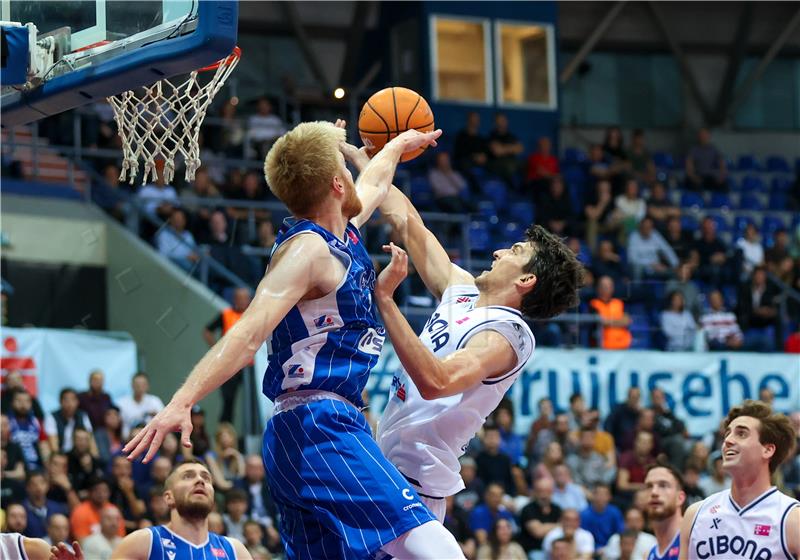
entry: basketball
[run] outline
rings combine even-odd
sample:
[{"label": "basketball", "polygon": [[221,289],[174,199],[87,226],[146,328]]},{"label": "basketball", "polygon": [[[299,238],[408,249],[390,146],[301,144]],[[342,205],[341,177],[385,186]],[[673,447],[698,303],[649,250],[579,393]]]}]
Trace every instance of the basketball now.
[{"label": "basketball", "polygon": [[[413,129],[423,132],[429,132],[434,130],[434,116],[427,102],[421,95],[414,91],[403,87],[390,87],[377,92],[370,97],[361,110],[358,123],[360,136],[364,145],[368,147],[370,157],[380,151],[387,142],[406,130]],[[404,154],[401,159],[402,163],[409,161],[420,155],[427,148],[421,148],[416,151]]]}]

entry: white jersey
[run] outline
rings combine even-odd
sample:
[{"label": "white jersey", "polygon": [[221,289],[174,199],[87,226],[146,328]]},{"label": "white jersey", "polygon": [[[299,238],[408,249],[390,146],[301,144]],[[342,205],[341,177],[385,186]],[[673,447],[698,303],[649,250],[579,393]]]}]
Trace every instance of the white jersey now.
[{"label": "white jersey", "polygon": [[728,560],[740,559],[755,560],[795,560],[786,547],[785,531],[787,518],[791,509],[800,506],[800,502],[778,491],[777,487],[773,487],[744,507],[735,503],[729,489],[714,494],[702,501],[691,528],[689,538],[689,558],[693,560],[721,559]]},{"label": "white jersey", "polygon": [[535,342],[532,332],[518,311],[509,307],[495,306],[474,307],[480,294],[474,285],[450,286],[442,295],[442,301],[423,329],[420,339],[438,358],[443,358],[465,347],[470,338],[482,331],[496,331],[508,340],[518,357],[515,367],[504,375],[484,380],[460,394],[432,400],[424,400],[407,373],[401,368],[394,376],[388,402],[378,426],[377,441],[386,457],[412,482],[419,485],[424,495],[443,497],[454,494],[464,488],[458,459],[464,452],[468,443],[501,400],[533,353]]},{"label": "white jersey", "polygon": [[23,535],[16,533],[0,533],[0,559],[5,560],[28,560],[28,557],[24,549],[23,542]]}]

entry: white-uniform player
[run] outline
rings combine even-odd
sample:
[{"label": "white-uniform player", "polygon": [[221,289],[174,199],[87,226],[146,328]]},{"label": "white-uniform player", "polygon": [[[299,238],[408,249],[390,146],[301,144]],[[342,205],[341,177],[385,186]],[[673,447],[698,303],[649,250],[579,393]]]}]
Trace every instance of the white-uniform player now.
[{"label": "white-uniform player", "polygon": [[723,467],[732,477],[731,489],[716,493],[690,507],[686,512],[681,530],[680,560],[738,559],[759,560],[796,560],[800,555],[800,502],[780,492],[771,482],[772,475],[793,450],[796,436],[794,429],[786,416],[774,413],[766,403],[746,400],[741,406],[733,408],[726,419],[724,440],[722,445]]},{"label": "white-uniform player", "polygon": [[29,538],[24,536],[19,533],[0,533],[0,559],[5,560],[46,560],[50,558],[51,554],[51,547],[44,540],[35,538]]},{"label": "white-uniform player", "polygon": [[464,487],[460,477],[458,459],[471,438],[498,404],[532,354],[536,342],[522,315],[535,319],[549,318],[577,304],[584,268],[561,240],[539,226],[530,227],[521,243],[495,251],[492,267],[476,278],[453,264],[435,236],[426,229],[419,215],[403,194],[394,188],[380,208],[404,243],[420,276],[429,290],[441,303],[418,338],[393,300],[393,293],[407,273],[407,254],[393,244],[385,249],[392,251],[392,263],[381,273],[376,286],[375,295],[387,332],[404,369],[395,376],[389,403],[378,428],[377,438],[382,451],[414,485],[433,513],[442,521],[445,513],[445,497],[454,494]]}]

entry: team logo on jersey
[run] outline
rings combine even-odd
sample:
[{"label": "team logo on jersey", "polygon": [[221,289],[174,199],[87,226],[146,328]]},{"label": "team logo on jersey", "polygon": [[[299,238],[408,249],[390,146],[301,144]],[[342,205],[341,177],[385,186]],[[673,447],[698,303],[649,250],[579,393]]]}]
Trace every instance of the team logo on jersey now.
[{"label": "team logo on jersey", "polygon": [[287,374],[288,378],[302,378],[304,375],[304,368],[299,364],[290,365]]},{"label": "team logo on jersey", "polygon": [[347,234],[350,240],[353,244],[358,244],[359,242],[357,235],[352,231],[351,230],[347,230]]},{"label": "team logo on jersey", "polygon": [[392,381],[392,388],[395,392],[396,395],[403,403],[406,399],[406,393],[405,384],[401,382],[399,377],[395,375]]},{"label": "team logo on jersey", "polygon": [[166,548],[176,548],[176,547],[173,541],[167,538],[162,538],[161,541],[162,541],[162,545]]},{"label": "team logo on jersey", "polygon": [[415,499],[410,489],[408,488],[403,488],[402,493],[403,497],[408,500],[411,501]]},{"label": "team logo on jersey", "polygon": [[667,556],[669,557],[673,557],[677,558],[679,555],[679,551],[680,551],[679,547],[673,547],[669,549]]},{"label": "team logo on jersey", "polygon": [[456,299],[456,303],[467,303],[471,301],[471,298],[467,296],[461,296]]},{"label": "team logo on jersey", "polygon": [[721,518],[713,518],[712,523],[712,525],[708,528],[711,529],[719,529],[719,525],[721,522],[722,521]]},{"label": "team logo on jersey", "polygon": [[221,558],[226,558],[227,556],[226,552],[222,549],[211,547],[212,554],[214,557]]},{"label": "team logo on jersey", "polygon": [[770,560],[772,557],[772,553],[767,547],[759,548],[758,543],[750,539],[745,540],[743,537],[738,535],[731,537],[725,534],[718,534],[708,539],[699,541],[695,546],[695,555],[690,556],[702,560],[713,558],[760,560]]},{"label": "team logo on jersey", "polygon": [[470,320],[470,318],[471,317],[467,316],[460,319],[456,320],[456,322],[459,326],[460,325]]},{"label": "team logo on jersey", "polygon": [[323,315],[313,320],[316,328],[321,328],[327,326],[333,326],[333,318],[327,315]]},{"label": "team logo on jersey", "polygon": [[719,510],[721,506],[718,504],[714,506],[709,510],[711,514],[715,514]]},{"label": "team logo on jersey", "polygon": [[771,525],[756,524],[754,530],[754,535],[759,536],[769,536],[771,531]]}]

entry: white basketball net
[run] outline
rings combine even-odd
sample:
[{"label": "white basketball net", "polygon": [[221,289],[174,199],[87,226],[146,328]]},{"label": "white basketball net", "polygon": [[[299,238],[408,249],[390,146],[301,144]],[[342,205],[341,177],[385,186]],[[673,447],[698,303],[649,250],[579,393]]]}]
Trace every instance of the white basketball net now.
[{"label": "white basketball net", "polygon": [[[144,163],[143,183],[157,179],[156,160],[163,160],[164,183],[170,184],[174,178],[176,153],[184,157],[186,181],[193,181],[196,171],[201,165],[199,154],[199,132],[209,105],[239,61],[240,51],[237,46],[231,55],[211,66],[192,72],[183,82],[174,83],[168,79],[163,79],[139,90],[132,90],[107,98],[113,108],[118,129],[123,145],[123,158],[120,181],[128,180],[132,185],[138,173],[140,158]],[[202,75],[212,77],[203,86],[197,78]]]}]

